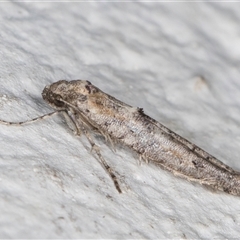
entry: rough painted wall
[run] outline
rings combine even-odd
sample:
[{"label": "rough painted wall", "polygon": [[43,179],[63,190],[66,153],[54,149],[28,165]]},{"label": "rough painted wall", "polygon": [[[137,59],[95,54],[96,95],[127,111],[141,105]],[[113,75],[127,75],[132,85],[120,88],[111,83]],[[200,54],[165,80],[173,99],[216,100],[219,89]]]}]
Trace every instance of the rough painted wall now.
[{"label": "rough painted wall", "polygon": [[[240,36],[239,24],[240,20],[240,3],[74,3],[0,2],[0,119],[12,121],[23,121],[52,111],[41,98],[41,92],[44,86],[61,79],[87,79],[106,92],[125,102],[134,106],[143,107],[146,113],[236,169],[240,170]],[[200,186],[175,177],[169,173],[146,164],[138,165],[138,157],[123,148],[118,148],[116,153],[109,149],[102,138],[97,138],[96,142],[100,145],[105,158],[118,174],[124,194],[118,194],[109,177],[90,152],[90,147],[84,137],[76,138],[60,115],[46,120],[22,127],[0,126],[0,238],[184,238],[240,238],[240,198],[217,192],[213,192]]]}]

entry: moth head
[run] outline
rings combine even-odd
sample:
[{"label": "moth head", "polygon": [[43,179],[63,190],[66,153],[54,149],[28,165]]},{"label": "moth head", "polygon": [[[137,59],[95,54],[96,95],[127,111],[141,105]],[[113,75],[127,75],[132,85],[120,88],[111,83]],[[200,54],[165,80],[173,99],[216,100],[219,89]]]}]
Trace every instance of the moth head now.
[{"label": "moth head", "polygon": [[52,107],[58,110],[62,110],[72,106],[74,105],[75,106],[79,104],[84,103],[87,101],[89,95],[93,94],[99,91],[99,89],[97,88],[88,81],[80,80],[67,81],[65,80],[61,80],[57,82],[45,87],[42,93],[42,96],[45,101]]},{"label": "moth head", "polygon": [[42,94],[43,99],[52,107],[58,110],[61,110],[66,108],[65,104],[62,100],[62,98],[61,94],[58,94],[57,90],[56,92],[57,86],[52,84],[53,85],[46,86],[43,91]]}]

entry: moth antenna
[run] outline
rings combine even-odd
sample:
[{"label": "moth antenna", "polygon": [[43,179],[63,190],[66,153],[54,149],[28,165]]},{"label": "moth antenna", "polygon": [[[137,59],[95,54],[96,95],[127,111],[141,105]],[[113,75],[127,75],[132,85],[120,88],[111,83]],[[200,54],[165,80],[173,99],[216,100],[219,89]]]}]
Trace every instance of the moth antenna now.
[{"label": "moth antenna", "polygon": [[56,114],[60,112],[64,112],[66,110],[57,110],[59,111],[54,111],[54,112],[43,115],[29,120],[18,122],[11,122],[3,120],[0,120],[0,124],[7,125],[19,126],[20,125],[28,124],[41,120],[45,119]]}]

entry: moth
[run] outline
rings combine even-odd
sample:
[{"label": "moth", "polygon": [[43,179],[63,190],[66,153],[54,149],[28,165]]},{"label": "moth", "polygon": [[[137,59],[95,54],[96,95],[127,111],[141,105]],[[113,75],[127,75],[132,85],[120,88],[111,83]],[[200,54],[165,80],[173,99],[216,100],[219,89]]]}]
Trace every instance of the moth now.
[{"label": "moth", "polygon": [[119,143],[131,149],[139,155],[140,160],[160,167],[171,172],[175,175],[200,184],[209,186],[214,189],[222,191],[234,195],[240,195],[240,173],[234,170],[197,146],[172,131],[144,113],[142,108],[133,107],[105,93],[88,81],[82,80],[77,80],[69,81],[61,80],[45,87],[42,93],[43,98],[55,111],[51,113],[28,121],[15,123],[1,120],[1,123],[10,125],[15,124],[20,125],[38,120],[60,112],[65,116],[68,124],[73,130],[76,135],[85,135],[91,145],[92,149],[96,154],[100,162],[112,179],[115,186],[119,193],[122,192],[116,176],[111,168],[103,157],[99,148],[94,142],[92,135],[93,132],[102,135],[112,145]]}]

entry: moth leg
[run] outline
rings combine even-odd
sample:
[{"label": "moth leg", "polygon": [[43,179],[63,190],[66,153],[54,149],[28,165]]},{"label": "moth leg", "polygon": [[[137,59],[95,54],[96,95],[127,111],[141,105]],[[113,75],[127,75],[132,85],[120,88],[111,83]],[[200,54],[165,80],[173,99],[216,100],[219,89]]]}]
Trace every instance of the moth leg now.
[{"label": "moth leg", "polygon": [[108,145],[111,150],[115,153],[116,152],[116,148],[114,142],[109,135],[101,131],[101,135],[104,136],[105,140],[105,141],[110,143],[110,146]]},{"label": "moth leg", "polygon": [[60,111],[55,111],[51,113],[46,114],[42,116],[37,117],[32,119],[20,122],[12,122],[1,120],[0,119],[0,124],[9,125],[13,125],[18,126],[26,124],[29,124],[35,122],[39,120],[42,120],[54,115],[60,112],[62,112],[62,110],[58,110]]},{"label": "moth leg", "polygon": [[112,179],[116,188],[119,193],[122,193],[122,191],[121,191],[119,183],[118,183],[116,175],[114,174],[112,168],[110,167],[102,156],[100,151],[99,146],[98,146],[93,143],[93,145],[91,142],[92,147],[92,151],[93,149],[96,153],[101,162],[102,165],[108,173]]},{"label": "moth leg", "polygon": [[114,184],[116,188],[119,193],[122,193],[119,183],[118,183],[116,175],[114,174],[112,169],[111,168],[107,163],[103,157],[102,157],[99,146],[96,145],[92,139],[88,131],[82,126],[81,129],[84,134],[88,140],[91,145],[92,148],[91,151],[95,151],[99,159],[101,164],[107,172],[112,179]]},{"label": "moth leg", "polygon": [[139,165],[141,165],[143,161],[147,164],[149,163],[149,159],[144,155],[146,154],[140,154],[139,156],[139,160],[138,161]]},{"label": "moth leg", "polygon": [[74,121],[74,116],[73,118],[72,113],[64,111],[62,113],[65,119],[67,124],[72,131],[73,131],[74,135],[78,135],[79,136],[81,135],[81,131],[79,127],[76,125],[76,121]]}]

